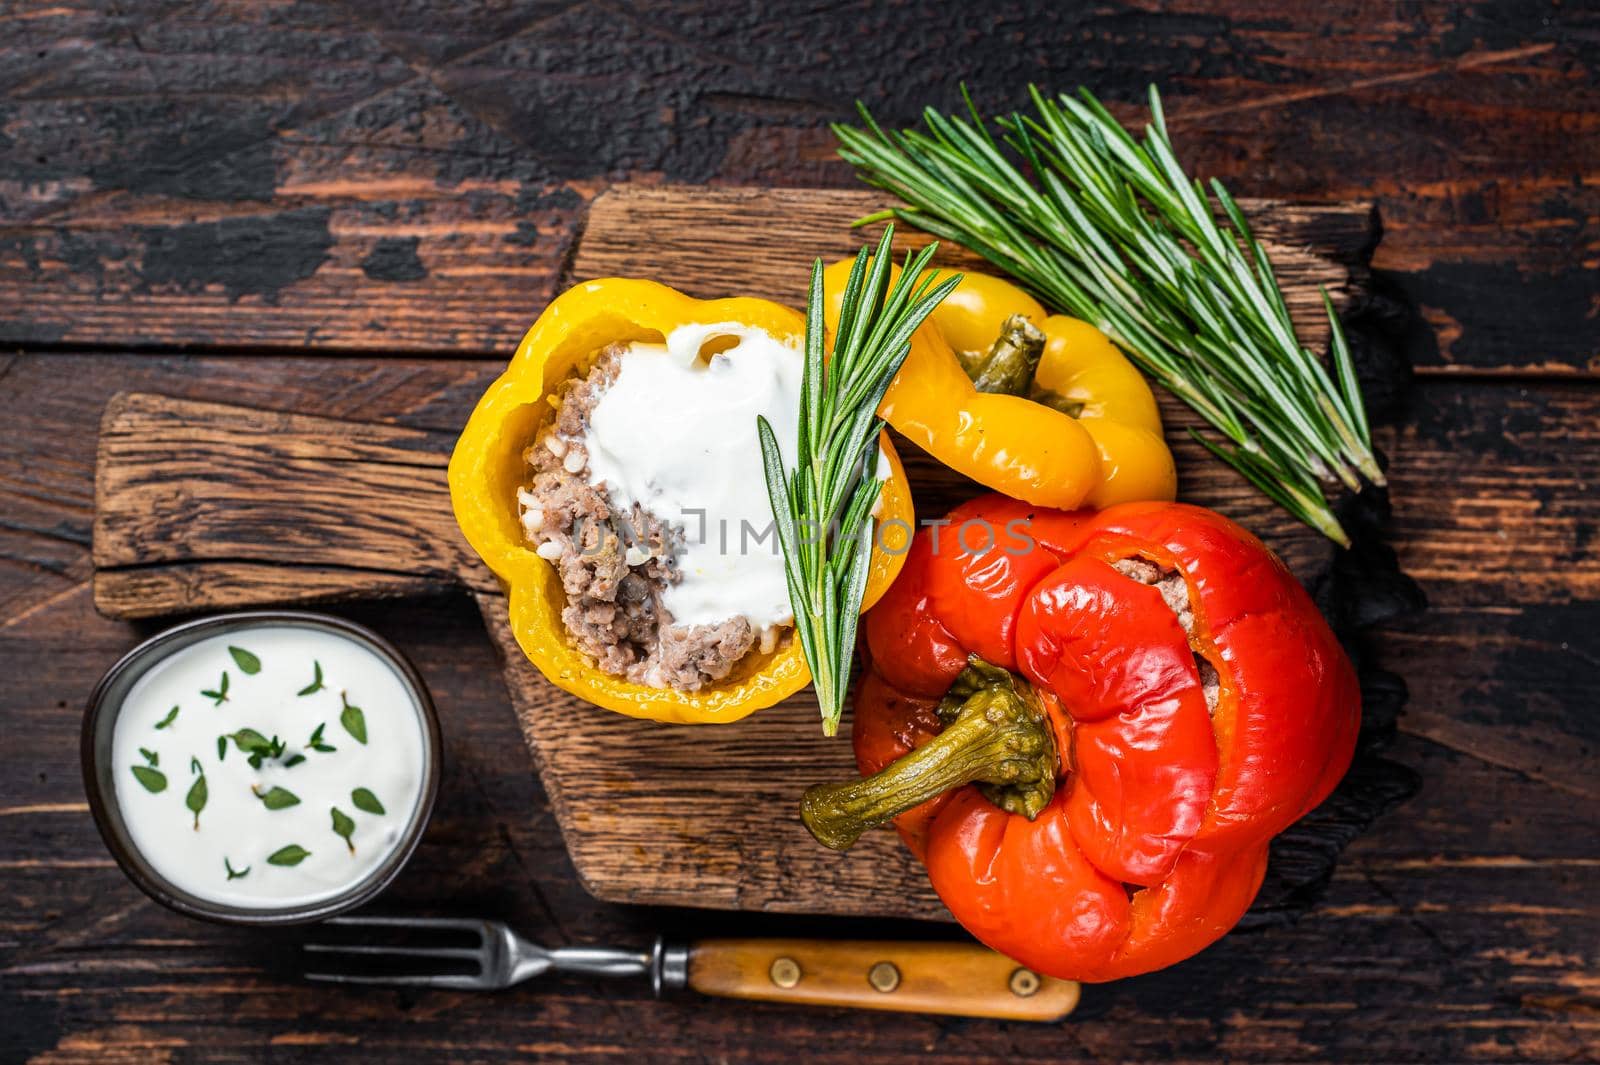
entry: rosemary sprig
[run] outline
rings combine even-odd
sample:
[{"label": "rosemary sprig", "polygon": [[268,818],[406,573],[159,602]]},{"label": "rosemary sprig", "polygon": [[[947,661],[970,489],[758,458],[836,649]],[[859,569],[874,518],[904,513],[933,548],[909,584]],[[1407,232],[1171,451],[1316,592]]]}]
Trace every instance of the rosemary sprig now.
[{"label": "rosemary sprig", "polygon": [[858,252],[844,292],[831,357],[825,357],[824,294],[820,259],[813,264],[807,309],[806,338],[795,469],[788,473],[770,423],[757,416],[766,481],[783,554],[795,626],[812,673],[826,736],[836,734],[848,685],[860,605],[864,592],[872,547],[872,510],[882,486],[876,475],[882,422],[876,410],[908,352],[911,334],[960,281],[959,274],[938,283],[924,271],[938,244],[932,244],[911,257],[891,287],[893,226],[889,226],[870,261],[867,247]]},{"label": "rosemary sprig", "polygon": [[924,110],[925,130],[884,131],[858,103],[866,129],[835,125],[841,154],[867,183],[890,191],[908,204],[862,219],[857,225],[891,216],[965,245],[1017,278],[1051,306],[1098,326],[1152,376],[1196,410],[1222,437],[1193,433],[1200,442],[1291,513],[1345,547],[1349,542],[1325,496],[1324,484],[1337,482],[1358,491],[1362,478],[1383,485],[1343,331],[1323,292],[1330,327],[1334,376],[1296,337],[1272,267],[1234,200],[1220,183],[1191,181],[1176,160],[1156,88],[1149,92],[1151,117],[1142,141],[1134,139],[1086,89],[1052,100],[1030,85],[1035,114],[999,118],[999,140],[967,95],[968,118]]}]

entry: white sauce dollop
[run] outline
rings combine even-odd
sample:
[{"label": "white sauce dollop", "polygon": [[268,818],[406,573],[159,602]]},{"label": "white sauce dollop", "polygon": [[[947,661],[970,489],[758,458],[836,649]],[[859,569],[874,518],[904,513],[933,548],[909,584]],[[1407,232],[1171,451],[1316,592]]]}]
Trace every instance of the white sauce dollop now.
[{"label": "white sauce dollop", "polygon": [[[205,900],[250,908],[275,908],[332,898],[370,874],[393,851],[416,815],[421,796],[424,749],[422,714],[395,670],[368,647],[325,630],[285,625],[264,625],[213,636],[178,651],[151,667],[131,688],[117,716],[112,742],[114,795],[135,846],[154,869],[175,886]],[[254,769],[231,738],[219,759],[218,738],[247,728],[284,742],[284,753]],[[367,742],[363,745],[341,724],[342,691],[362,713]],[[206,779],[207,800],[197,819],[184,802],[200,772]],[[301,802],[270,810],[256,794],[283,787]],[[297,865],[274,865],[267,858],[292,843],[309,852]],[[351,798],[355,788],[369,789],[385,810],[381,816],[358,808]],[[160,771],[166,788],[151,793],[133,773],[136,766]],[[261,662],[257,674],[245,674],[228,649],[244,648]],[[349,845],[333,829],[333,807],[355,822]],[[309,695],[296,694],[314,680],[314,662],[321,664],[324,688]],[[224,670],[228,675],[227,700],[219,703],[201,692],[217,690]],[[309,739],[320,725],[328,751],[310,750]],[[229,880],[225,863],[246,874]],[[179,713],[158,729],[175,705]],[[159,758],[153,767],[141,748]],[[286,768],[297,754],[305,760]]]},{"label": "white sauce dollop", "polygon": [[[683,526],[686,541],[677,561],[684,578],[664,591],[663,603],[678,625],[719,624],[741,614],[756,628],[792,624],[793,617],[764,475],[755,418],[764,415],[775,433],[786,468],[794,463],[803,362],[800,352],[756,328],[734,323],[681,326],[666,337],[666,344],[634,343],[622,359],[617,377],[597,401],[584,442],[588,450],[591,483],[602,484],[619,514],[637,501],[662,521]],[[717,337],[737,337],[737,344],[702,360],[701,345]]]}]

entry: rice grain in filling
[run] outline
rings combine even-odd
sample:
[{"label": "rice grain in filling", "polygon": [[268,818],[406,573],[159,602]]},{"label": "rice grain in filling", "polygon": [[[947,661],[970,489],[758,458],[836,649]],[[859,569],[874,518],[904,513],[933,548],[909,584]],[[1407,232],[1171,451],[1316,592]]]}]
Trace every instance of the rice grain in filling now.
[{"label": "rice grain in filling", "polygon": [[628,345],[614,344],[600,352],[590,374],[565,381],[556,391],[560,406],[551,427],[524,453],[532,472],[528,485],[518,493],[524,535],[540,556],[558,567],[567,602],[561,616],[576,647],[593,658],[600,669],[639,684],[693,691],[726,678],[758,641],[763,651],[773,650],[779,634],[771,628],[758,632],[743,615],[715,624],[677,625],[661,600],[666,589],[684,579],[676,562],[684,531],[634,503],[626,513],[617,514],[603,484],[591,484],[589,458],[583,442],[594,407],[618,373]]}]

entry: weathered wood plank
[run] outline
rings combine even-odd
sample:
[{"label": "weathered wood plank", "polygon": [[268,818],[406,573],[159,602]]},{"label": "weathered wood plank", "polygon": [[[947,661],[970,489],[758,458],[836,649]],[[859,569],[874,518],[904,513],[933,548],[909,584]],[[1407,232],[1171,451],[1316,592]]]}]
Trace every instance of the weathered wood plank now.
[{"label": "weathered wood plank", "polygon": [[503,368],[503,363],[387,359],[375,364],[334,357],[243,360],[217,356],[17,355],[0,361],[0,390],[7,398],[7,426],[0,439],[0,612],[13,617],[42,597],[63,591],[89,577],[96,433],[103,407],[117,391],[127,388],[160,391],[198,400],[222,398],[257,408],[290,407],[323,415],[366,421],[382,420],[447,434],[455,432],[483,387]]},{"label": "weathered wood plank", "polygon": [[[1199,4],[1159,12],[1121,5],[1003,5],[965,40],[970,9],[951,2],[912,20],[897,13],[799,8],[775,18],[707,2],[603,8],[530,0],[446,15],[406,5],[290,3],[120,10],[92,2],[57,5],[6,22],[0,48],[5,166],[0,169],[0,338],[15,342],[141,346],[180,343],[235,349],[321,345],[376,352],[505,352],[552,289],[591,190],[622,172],[682,182],[853,186],[825,124],[848,119],[862,85],[885,121],[914,121],[921,105],[960,106],[952,70],[963,71],[985,107],[1019,107],[1027,81],[1064,89],[1086,81],[1127,116],[1149,81],[1162,83],[1182,158],[1243,194],[1301,201],[1377,200],[1390,230],[1377,263],[1439,331],[1437,344],[1419,335],[1412,360],[1441,370],[1595,373],[1589,269],[1600,196],[1592,179],[1600,110],[1593,13],[1554,1],[1506,6],[1367,0],[1297,14],[1290,27],[1270,4]],[[1017,41],[1071,41],[1071,48],[1019,46]]]},{"label": "weathered wood plank", "polygon": [[505,599],[498,595],[479,595],[479,606],[491,639],[506,657],[506,682],[525,737],[535,757],[579,879],[595,896],[613,902],[734,910],[951,920],[920,868],[892,833],[871,834],[845,854],[824,853],[791,812],[808,783],[851,777],[856,771],[849,743],[817,740],[818,707],[810,690],[725,729],[660,726],[608,713],[551,687],[522,657],[508,623]]},{"label": "weathered wood plank", "polygon": [[[826,263],[850,256],[865,242],[879,239],[882,225],[852,231],[850,223],[895,202],[878,191],[623,185],[602,192],[593,202],[570,268],[570,278],[654,276],[665,267],[673,285],[703,299],[744,294],[792,304],[805,293],[812,261],[821,257]],[[1366,283],[1366,267],[1378,242],[1378,223],[1371,203],[1303,205],[1247,199],[1240,203],[1274,262],[1296,328],[1307,343],[1320,350],[1329,332],[1319,290],[1324,286],[1342,309]],[[996,271],[968,250],[946,243],[936,262],[956,268]],[[930,242],[926,233],[900,226],[895,243],[900,253]]]},{"label": "weathered wood plank", "polygon": [[1600,719],[1572,708],[1594,703],[1591,669],[1600,658],[1600,489],[1600,389],[1586,385],[1529,387],[1482,383],[1474,389],[1429,387],[1420,390],[1395,444],[1397,457],[1390,473],[1395,542],[1401,566],[1428,588],[1430,610],[1397,626],[1380,647],[1385,662],[1410,680],[1414,702],[1401,727],[1498,764],[1517,768],[1591,801],[1600,796]]},{"label": "weathered wood plank", "polygon": [[143,617],[254,602],[300,602],[423,593],[465,582],[481,584],[486,580],[452,518],[444,472],[453,435],[139,394],[119,394],[106,405],[97,462],[95,527],[96,605],[112,616]]}]

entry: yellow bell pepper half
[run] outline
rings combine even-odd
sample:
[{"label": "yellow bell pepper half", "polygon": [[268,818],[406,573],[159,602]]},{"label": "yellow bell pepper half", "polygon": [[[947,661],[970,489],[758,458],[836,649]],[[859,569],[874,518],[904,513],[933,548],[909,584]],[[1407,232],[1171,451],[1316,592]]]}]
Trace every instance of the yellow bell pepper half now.
[{"label": "yellow bell pepper half", "polygon": [[[455,517],[467,541],[507,588],[511,629],[527,657],[554,685],[594,704],[626,715],[674,723],[726,723],[773,704],[802,689],[811,679],[799,641],[790,635],[770,654],[751,650],[726,680],[694,692],[639,685],[602,671],[570,642],[561,615],[566,597],[555,565],[539,557],[523,538],[516,493],[530,476],[523,455],[556,412],[547,399],[563,379],[586,370],[599,350],[614,342],[661,341],[679,325],[733,323],[758,328],[793,348],[797,359],[803,357],[804,317],[789,308],[751,297],[701,301],[649,280],[609,279],[580,283],[553,300],[524,337],[505,372],[484,392],[455,447],[447,475]],[[898,574],[915,517],[902,465],[885,435],[883,446],[891,472],[881,491],[878,513],[887,550],[874,549],[863,609],[875,603]]]},{"label": "yellow bell pepper half", "polygon": [[[1012,283],[991,275],[966,271],[962,281],[914,335],[909,355],[880,406],[880,414],[897,430],[948,467],[986,486],[1028,503],[1064,509],[1086,506],[1097,508],[1134,500],[1172,500],[1176,492],[1176,469],[1163,437],[1159,412],[1147,382],[1105,335],[1088,323],[1062,315],[1051,315],[1031,296]],[[1024,396],[978,391],[955,352],[988,352],[1011,315],[1022,315],[1045,334],[1044,349],[1032,381],[1078,412],[1074,415]],[[834,327],[851,260],[828,266],[824,277],[829,327]]]}]

